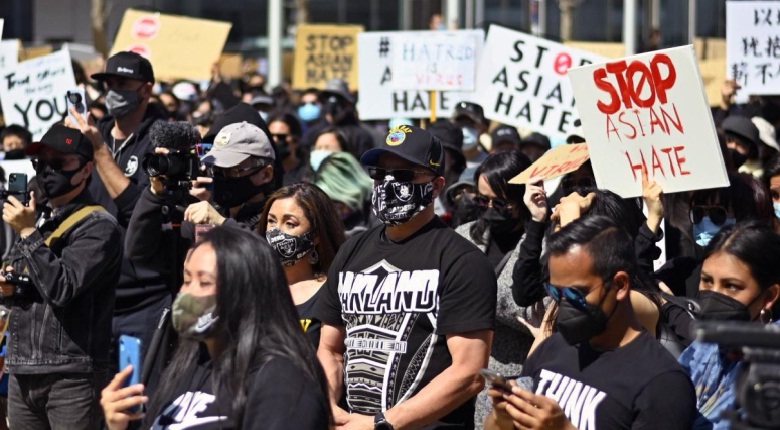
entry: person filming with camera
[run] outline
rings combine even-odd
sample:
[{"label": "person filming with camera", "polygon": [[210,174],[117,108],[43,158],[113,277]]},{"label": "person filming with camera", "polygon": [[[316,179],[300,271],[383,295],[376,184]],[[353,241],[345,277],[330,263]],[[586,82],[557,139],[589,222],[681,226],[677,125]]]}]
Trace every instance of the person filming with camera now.
[{"label": "person filming with camera", "polygon": [[[3,218],[20,236],[9,254],[0,283],[4,300],[11,308],[6,365],[10,373],[8,415],[10,428],[39,429],[99,429],[101,421],[99,392],[109,381],[109,353],[115,292],[120,273],[121,255],[121,232],[115,218],[95,201],[87,188],[94,170],[92,145],[86,136],[77,130],[55,124],[41,139],[26,148],[26,153],[32,156],[39,188],[48,200],[52,215],[36,220],[36,197],[33,193],[27,206],[11,195],[3,206]],[[29,282],[8,282],[15,277]]]}]

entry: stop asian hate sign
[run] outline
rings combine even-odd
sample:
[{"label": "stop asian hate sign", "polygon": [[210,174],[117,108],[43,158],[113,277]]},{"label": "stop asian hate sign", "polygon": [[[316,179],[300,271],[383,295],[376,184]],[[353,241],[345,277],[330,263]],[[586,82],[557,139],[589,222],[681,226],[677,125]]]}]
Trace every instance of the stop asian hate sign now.
[{"label": "stop asian hate sign", "polygon": [[666,193],[721,187],[729,184],[713,121],[692,45],[651,52],[606,63],[590,65],[569,70],[570,77],[593,165],[595,177],[600,188],[610,189],[623,197],[635,197],[641,195],[642,170],[646,170],[649,177],[660,183]]}]

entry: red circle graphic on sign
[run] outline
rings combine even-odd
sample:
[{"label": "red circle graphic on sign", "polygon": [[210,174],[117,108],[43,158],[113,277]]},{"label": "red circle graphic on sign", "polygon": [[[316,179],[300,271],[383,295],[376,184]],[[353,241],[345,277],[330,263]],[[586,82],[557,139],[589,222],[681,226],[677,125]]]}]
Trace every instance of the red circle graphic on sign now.
[{"label": "red circle graphic on sign", "polygon": [[158,17],[151,15],[140,17],[134,24],[132,30],[132,36],[137,39],[147,40],[155,38],[159,32],[160,24]]},{"label": "red circle graphic on sign", "polygon": [[554,67],[555,72],[560,75],[566,75],[569,69],[572,65],[572,58],[568,53],[562,52],[557,55],[555,60]]}]

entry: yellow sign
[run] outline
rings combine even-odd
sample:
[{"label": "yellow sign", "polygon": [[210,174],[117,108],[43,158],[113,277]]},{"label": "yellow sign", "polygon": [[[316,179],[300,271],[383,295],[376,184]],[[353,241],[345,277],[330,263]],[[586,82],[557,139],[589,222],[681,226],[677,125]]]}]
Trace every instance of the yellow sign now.
[{"label": "yellow sign", "polygon": [[358,74],[358,65],[357,34],[364,30],[362,26],[356,25],[302,25],[297,29],[296,45],[293,72],[293,88],[298,89],[314,88],[323,89],[329,79],[337,78],[345,80],[352,91],[357,90]]},{"label": "yellow sign", "polygon": [[198,81],[210,79],[212,66],[219,61],[225,43],[232,24],[228,22],[201,19],[128,9],[124,16],[111,52],[113,54],[120,51],[136,51],[151,61],[156,80],[172,80],[185,79]]},{"label": "yellow sign", "polygon": [[586,142],[579,144],[567,144],[559,146],[547,152],[541,157],[530,167],[515,177],[507,181],[511,184],[526,184],[531,178],[538,177],[546,181],[575,171],[590,158]]}]

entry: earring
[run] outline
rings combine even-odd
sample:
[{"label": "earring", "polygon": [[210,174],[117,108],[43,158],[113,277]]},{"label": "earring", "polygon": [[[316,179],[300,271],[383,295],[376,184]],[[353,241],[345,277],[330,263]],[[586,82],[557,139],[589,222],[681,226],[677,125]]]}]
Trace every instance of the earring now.
[{"label": "earring", "polygon": [[759,317],[761,322],[765,324],[771,323],[773,318],[773,316],[771,308],[769,309],[763,309],[760,311],[760,315]]},{"label": "earring", "polygon": [[319,262],[319,258],[318,254],[315,248],[311,253],[309,257],[309,263],[313,265]]}]

